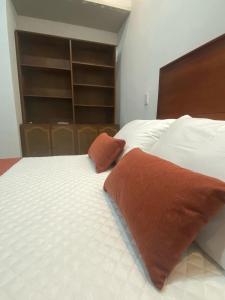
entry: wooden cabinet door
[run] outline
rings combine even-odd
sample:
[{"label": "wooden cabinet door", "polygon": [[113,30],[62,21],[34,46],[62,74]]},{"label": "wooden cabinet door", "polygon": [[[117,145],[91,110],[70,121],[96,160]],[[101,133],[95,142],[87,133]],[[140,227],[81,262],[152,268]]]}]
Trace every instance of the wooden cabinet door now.
[{"label": "wooden cabinet door", "polygon": [[78,149],[78,153],[81,154],[86,154],[92,142],[94,141],[98,134],[98,127],[93,125],[78,125],[77,128],[77,133]]},{"label": "wooden cabinet door", "polygon": [[75,154],[75,144],[74,129],[73,125],[52,125],[51,127],[51,131],[52,151],[52,155],[71,155]]},{"label": "wooden cabinet door", "polygon": [[50,126],[48,125],[40,125],[26,124],[21,126],[23,150],[24,155],[29,157],[32,156],[32,157],[37,156],[47,156],[51,155],[51,147],[50,130]]},{"label": "wooden cabinet door", "polygon": [[103,126],[103,125],[99,127],[99,134],[105,132],[109,135],[113,137],[117,132],[118,130],[118,126],[116,125],[107,125]]}]

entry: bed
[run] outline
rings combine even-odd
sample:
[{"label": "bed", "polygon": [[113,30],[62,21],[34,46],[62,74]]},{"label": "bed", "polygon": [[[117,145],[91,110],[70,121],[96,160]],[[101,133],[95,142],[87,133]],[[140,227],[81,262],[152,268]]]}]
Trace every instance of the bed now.
[{"label": "bed", "polygon": [[[35,158],[25,158],[19,161],[0,177],[0,300],[23,300],[27,299],[36,300],[111,300],[115,299],[143,300],[147,299],[162,300],[221,300],[225,299],[225,271],[208,257],[194,244],[190,247],[169,277],[165,286],[161,292],[155,289],[150,281],[138,252],[118,210],[103,189],[103,184],[110,170],[97,175],[92,163],[86,155],[74,156],[45,157]],[[166,100],[160,97],[159,107],[160,117],[167,118],[183,113],[183,111],[172,111],[161,113],[161,107]],[[163,94],[165,83],[168,88],[168,82],[163,76],[164,84],[161,79],[160,93]],[[192,52],[192,56],[198,55],[202,48]],[[219,112],[223,111],[224,101],[218,108]],[[184,113],[193,113],[187,109]],[[218,47],[218,39],[214,44]]]},{"label": "bed", "polygon": [[224,271],[209,259],[194,245],[186,254],[171,275],[163,291],[159,292],[152,286],[146,275],[145,270],[118,212],[113,205],[107,194],[103,192],[102,185],[108,173],[96,174],[92,164],[85,154],[84,156],[76,156],[30,158],[22,159],[1,177],[0,186],[1,193],[0,224],[0,264],[1,268],[0,285],[0,300],[16,299],[20,300],[29,299],[55,299],[152,299],[225,299],[225,280]]}]

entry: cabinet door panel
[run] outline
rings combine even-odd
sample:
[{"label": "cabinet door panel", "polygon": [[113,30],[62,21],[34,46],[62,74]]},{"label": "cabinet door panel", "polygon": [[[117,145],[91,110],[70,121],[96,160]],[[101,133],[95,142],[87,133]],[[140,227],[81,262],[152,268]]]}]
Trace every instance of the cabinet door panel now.
[{"label": "cabinet door panel", "polygon": [[74,133],[74,129],[72,125],[64,125],[66,126],[58,125],[53,125],[51,128],[52,149],[52,154],[55,155],[71,155],[75,154],[75,148]]},{"label": "cabinet door panel", "polygon": [[99,134],[100,134],[104,132],[113,137],[118,131],[118,126],[116,125],[107,125],[103,126],[103,125],[99,127]]},{"label": "cabinet door panel", "polygon": [[22,125],[22,131],[23,149],[24,155],[29,157],[32,156],[47,156],[51,155],[51,144],[50,133],[50,129],[49,125],[30,125],[26,124],[28,125]]},{"label": "cabinet door panel", "polygon": [[87,125],[79,125],[77,128],[78,149],[80,155],[81,154],[86,154],[92,142],[94,141],[98,134],[98,130],[97,126]]}]

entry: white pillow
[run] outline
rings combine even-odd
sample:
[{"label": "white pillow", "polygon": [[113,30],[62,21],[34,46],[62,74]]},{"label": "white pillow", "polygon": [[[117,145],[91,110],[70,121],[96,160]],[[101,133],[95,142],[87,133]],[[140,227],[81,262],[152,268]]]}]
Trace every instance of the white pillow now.
[{"label": "white pillow", "polygon": [[[163,134],[158,142],[152,148],[151,153],[175,163],[181,166],[225,181],[225,121],[218,121],[207,119],[202,119],[192,118],[188,116],[184,116],[174,122],[167,131]],[[225,269],[225,207],[200,233],[197,239],[197,242],[202,249]]]},{"label": "white pillow", "polygon": [[150,152],[151,148],[158,140],[162,133],[168,129],[170,125],[175,121],[171,119],[165,120],[135,120],[128,123],[115,135],[115,138],[124,139],[126,143],[123,154],[122,155],[126,154],[127,152],[136,147],[138,147],[144,151]]}]

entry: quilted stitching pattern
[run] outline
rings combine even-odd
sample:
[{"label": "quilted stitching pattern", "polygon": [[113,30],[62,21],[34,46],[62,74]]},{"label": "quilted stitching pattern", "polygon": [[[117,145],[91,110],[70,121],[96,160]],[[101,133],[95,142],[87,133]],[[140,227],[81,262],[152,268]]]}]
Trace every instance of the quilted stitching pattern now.
[{"label": "quilted stitching pattern", "polygon": [[224,272],[217,266],[205,257],[196,246],[191,247],[169,278],[164,290],[160,293],[151,285],[141,261],[117,210],[102,189],[103,183],[108,173],[96,174],[93,166],[89,159],[85,156],[73,156],[42,158],[27,158],[22,160],[0,178],[0,300],[7,300],[107,300],[138,300],[179,300],[212,300],[225,300],[225,279]]}]

